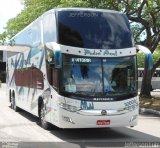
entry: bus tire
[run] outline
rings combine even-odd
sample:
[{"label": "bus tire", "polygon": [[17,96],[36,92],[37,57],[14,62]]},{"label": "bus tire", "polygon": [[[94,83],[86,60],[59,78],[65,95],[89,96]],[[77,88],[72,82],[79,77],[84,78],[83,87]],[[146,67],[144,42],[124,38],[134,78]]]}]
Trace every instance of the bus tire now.
[{"label": "bus tire", "polygon": [[11,100],[11,108],[16,112],[18,112],[18,107],[16,105],[15,97],[15,93],[13,92]]},{"label": "bus tire", "polygon": [[10,89],[9,94],[9,101],[11,104],[12,95],[10,94],[12,94]]},{"label": "bus tire", "polygon": [[46,111],[47,113],[46,108],[43,102],[42,102],[40,106],[40,114],[39,112],[40,123],[41,127],[47,130],[50,128],[50,124],[46,121]]},{"label": "bus tire", "polygon": [[14,109],[13,104],[14,104],[14,100],[12,96],[10,99],[11,107],[11,109]]}]

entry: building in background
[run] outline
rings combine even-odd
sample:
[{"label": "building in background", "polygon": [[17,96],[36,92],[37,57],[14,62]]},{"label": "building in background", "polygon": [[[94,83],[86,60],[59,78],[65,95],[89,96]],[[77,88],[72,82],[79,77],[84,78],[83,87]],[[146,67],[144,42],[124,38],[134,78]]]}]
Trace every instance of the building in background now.
[{"label": "building in background", "polygon": [[6,61],[7,57],[9,57],[16,54],[18,52],[12,51],[8,51],[7,53],[6,48],[6,46],[0,46],[0,81],[3,83],[7,82],[6,81]]}]

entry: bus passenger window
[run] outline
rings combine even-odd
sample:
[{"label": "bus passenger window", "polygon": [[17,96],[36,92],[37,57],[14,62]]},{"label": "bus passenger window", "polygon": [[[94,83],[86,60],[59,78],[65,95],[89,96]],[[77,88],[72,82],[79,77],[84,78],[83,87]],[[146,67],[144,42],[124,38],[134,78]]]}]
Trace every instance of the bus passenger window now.
[{"label": "bus passenger window", "polygon": [[55,88],[56,90],[58,87],[58,69],[55,68],[54,63],[51,63],[47,65],[47,75],[49,84]]},{"label": "bus passenger window", "polygon": [[56,25],[55,14],[53,13],[49,13],[51,14],[48,14],[44,16],[43,17],[43,30],[44,34],[43,32],[44,39],[45,44],[47,42],[51,42],[56,41]]},{"label": "bus passenger window", "polygon": [[44,87],[44,85],[43,74],[41,70],[35,67],[32,67],[32,88],[37,89],[43,89]]}]

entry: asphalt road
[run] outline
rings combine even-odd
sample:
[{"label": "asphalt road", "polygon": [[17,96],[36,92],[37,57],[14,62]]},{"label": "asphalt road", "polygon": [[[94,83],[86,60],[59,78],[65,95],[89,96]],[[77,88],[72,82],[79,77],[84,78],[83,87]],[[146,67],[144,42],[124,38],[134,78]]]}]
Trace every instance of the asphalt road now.
[{"label": "asphalt road", "polygon": [[153,115],[139,115],[139,121],[138,126],[132,128],[128,127],[104,128],[106,129],[64,129],[52,129],[49,131],[42,129],[38,124],[38,118],[24,111],[18,112],[18,113],[11,109],[5,91],[0,89],[0,142],[2,142],[0,146],[4,145],[8,142],[13,142],[17,143],[18,147],[32,148],[33,147],[59,147],[57,148],[64,147],[86,148],[95,147],[116,146],[123,146],[127,144],[131,144],[134,142],[153,142],[155,143],[160,142],[160,117]]}]

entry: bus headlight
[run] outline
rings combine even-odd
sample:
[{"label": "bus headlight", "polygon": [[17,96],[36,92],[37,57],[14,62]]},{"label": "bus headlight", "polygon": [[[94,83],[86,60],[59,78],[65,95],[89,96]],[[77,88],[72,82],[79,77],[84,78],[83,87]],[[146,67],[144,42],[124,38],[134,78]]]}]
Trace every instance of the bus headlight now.
[{"label": "bus headlight", "polygon": [[60,103],[59,106],[64,109],[71,112],[75,112],[79,110],[81,109],[79,108],[78,108],[75,106],[69,105],[64,103]]}]

